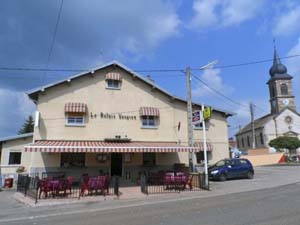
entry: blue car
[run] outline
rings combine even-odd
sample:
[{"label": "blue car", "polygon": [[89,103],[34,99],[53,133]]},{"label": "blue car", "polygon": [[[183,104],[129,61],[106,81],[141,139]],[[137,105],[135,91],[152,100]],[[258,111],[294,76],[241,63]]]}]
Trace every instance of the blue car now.
[{"label": "blue car", "polygon": [[252,165],[250,161],[246,159],[238,158],[240,159],[226,159],[218,161],[217,163],[213,165],[208,168],[209,178],[212,180],[217,180],[224,181],[228,179],[237,178],[244,178],[253,179],[254,175],[254,170]]}]

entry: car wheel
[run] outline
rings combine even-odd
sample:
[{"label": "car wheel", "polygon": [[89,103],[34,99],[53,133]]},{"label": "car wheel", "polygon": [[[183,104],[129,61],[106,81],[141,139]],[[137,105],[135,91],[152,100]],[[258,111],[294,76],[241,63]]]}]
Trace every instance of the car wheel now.
[{"label": "car wheel", "polygon": [[249,171],[247,174],[247,178],[249,179],[253,179],[254,175],[253,172]]},{"label": "car wheel", "polygon": [[226,179],[227,179],[225,174],[221,174],[219,178],[220,181],[226,181]]}]

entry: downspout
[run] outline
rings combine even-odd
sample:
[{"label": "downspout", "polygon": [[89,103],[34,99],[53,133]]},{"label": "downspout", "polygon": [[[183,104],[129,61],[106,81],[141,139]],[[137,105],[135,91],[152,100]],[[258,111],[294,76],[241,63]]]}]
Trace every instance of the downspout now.
[{"label": "downspout", "polygon": [[275,126],[275,133],[276,139],[278,136],[277,126],[277,122],[274,116],[273,118]]}]

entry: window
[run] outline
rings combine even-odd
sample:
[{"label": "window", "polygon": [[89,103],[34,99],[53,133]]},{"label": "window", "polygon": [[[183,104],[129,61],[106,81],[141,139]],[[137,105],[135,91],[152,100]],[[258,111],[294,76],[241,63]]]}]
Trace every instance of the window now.
[{"label": "window", "polygon": [[240,145],[239,138],[236,138],[237,142],[237,148],[240,148]]},{"label": "window", "polygon": [[248,162],[246,160],[242,159],[240,159],[240,163],[243,165],[248,164]]},{"label": "window", "polygon": [[156,159],[155,155],[156,157],[155,153],[143,153],[143,165],[147,166],[151,166],[156,165]]},{"label": "window", "polygon": [[273,83],[270,87],[270,91],[271,97],[275,97],[276,93],[276,91],[274,86]]},{"label": "window", "polygon": [[120,80],[115,80],[110,79],[106,80],[107,84],[107,88],[114,89],[120,89],[120,84],[121,84]]},{"label": "window", "polygon": [[194,127],[196,129],[203,129],[203,123],[197,123],[199,124],[195,124]]},{"label": "window", "polygon": [[260,133],[260,141],[263,146],[264,144],[264,138],[262,133]]},{"label": "window", "polygon": [[204,160],[204,152],[197,152],[196,155],[196,159],[198,164],[202,163]]},{"label": "window", "polygon": [[84,167],[85,165],[85,153],[61,153],[61,167],[67,168],[74,167]]},{"label": "window", "polygon": [[78,114],[78,116],[68,115],[67,118],[66,124],[72,126],[83,126],[84,124],[84,119],[83,115],[79,116]]},{"label": "window", "polygon": [[288,95],[288,88],[286,84],[281,84],[280,86],[282,96],[283,95]]},{"label": "window", "polygon": [[20,165],[21,163],[21,157],[22,153],[20,152],[10,152],[9,157],[9,165]]},{"label": "window", "polygon": [[142,116],[142,127],[155,127],[156,125],[155,121],[155,117],[153,116]]},{"label": "window", "polygon": [[250,138],[251,137],[247,136],[247,144],[249,148],[250,146]]},{"label": "window", "polygon": [[245,147],[244,138],[242,136],[242,147],[244,148]]}]

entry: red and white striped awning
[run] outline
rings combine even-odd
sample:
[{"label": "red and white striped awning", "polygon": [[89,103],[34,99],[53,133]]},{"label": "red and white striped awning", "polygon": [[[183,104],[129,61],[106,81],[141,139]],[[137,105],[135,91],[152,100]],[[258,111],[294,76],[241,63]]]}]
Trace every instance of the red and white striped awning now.
[{"label": "red and white striped awning", "polygon": [[[198,149],[198,153],[200,151],[204,151],[204,143],[202,142],[195,142],[194,145],[194,147]],[[206,142],[207,150],[208,151],[212,151],[213,149],[213,147],[211,143],[210,142]]]},{"label": "red and white striped awning", "polygon": [[86,113],[87,109],[87,105],[84,103],[72,102],[70,102],[65,104],[65,112],[68,113],[72,112],[73,113]]},{"label": "red and white striped awning", "polygon": [[141,107],[140,110],[140,115],[143,116],[152,116],[159,117],[160,113],[158,108],[152,107]]},{"label": "red and white striped awning", "polygon": [[26,152],[73,152],[110,153],[115,153],[113,152],[122,153],[127,153],[158,152],[156,153],[165,152],[195,152],[200,151],[199,148],[193,147],[181,146],[174,142],[128,142],[124,143],[116,142],[94,141],[62,141],[58,140],[46,141],[40,140],[32,144],[24,147]]},{"label": "red and white striped awning", "polygon": [[122,79],[122,77],[120,73],[114,72],[110,72],[106,74],[106,80],[117,80],[121,81]]}]

